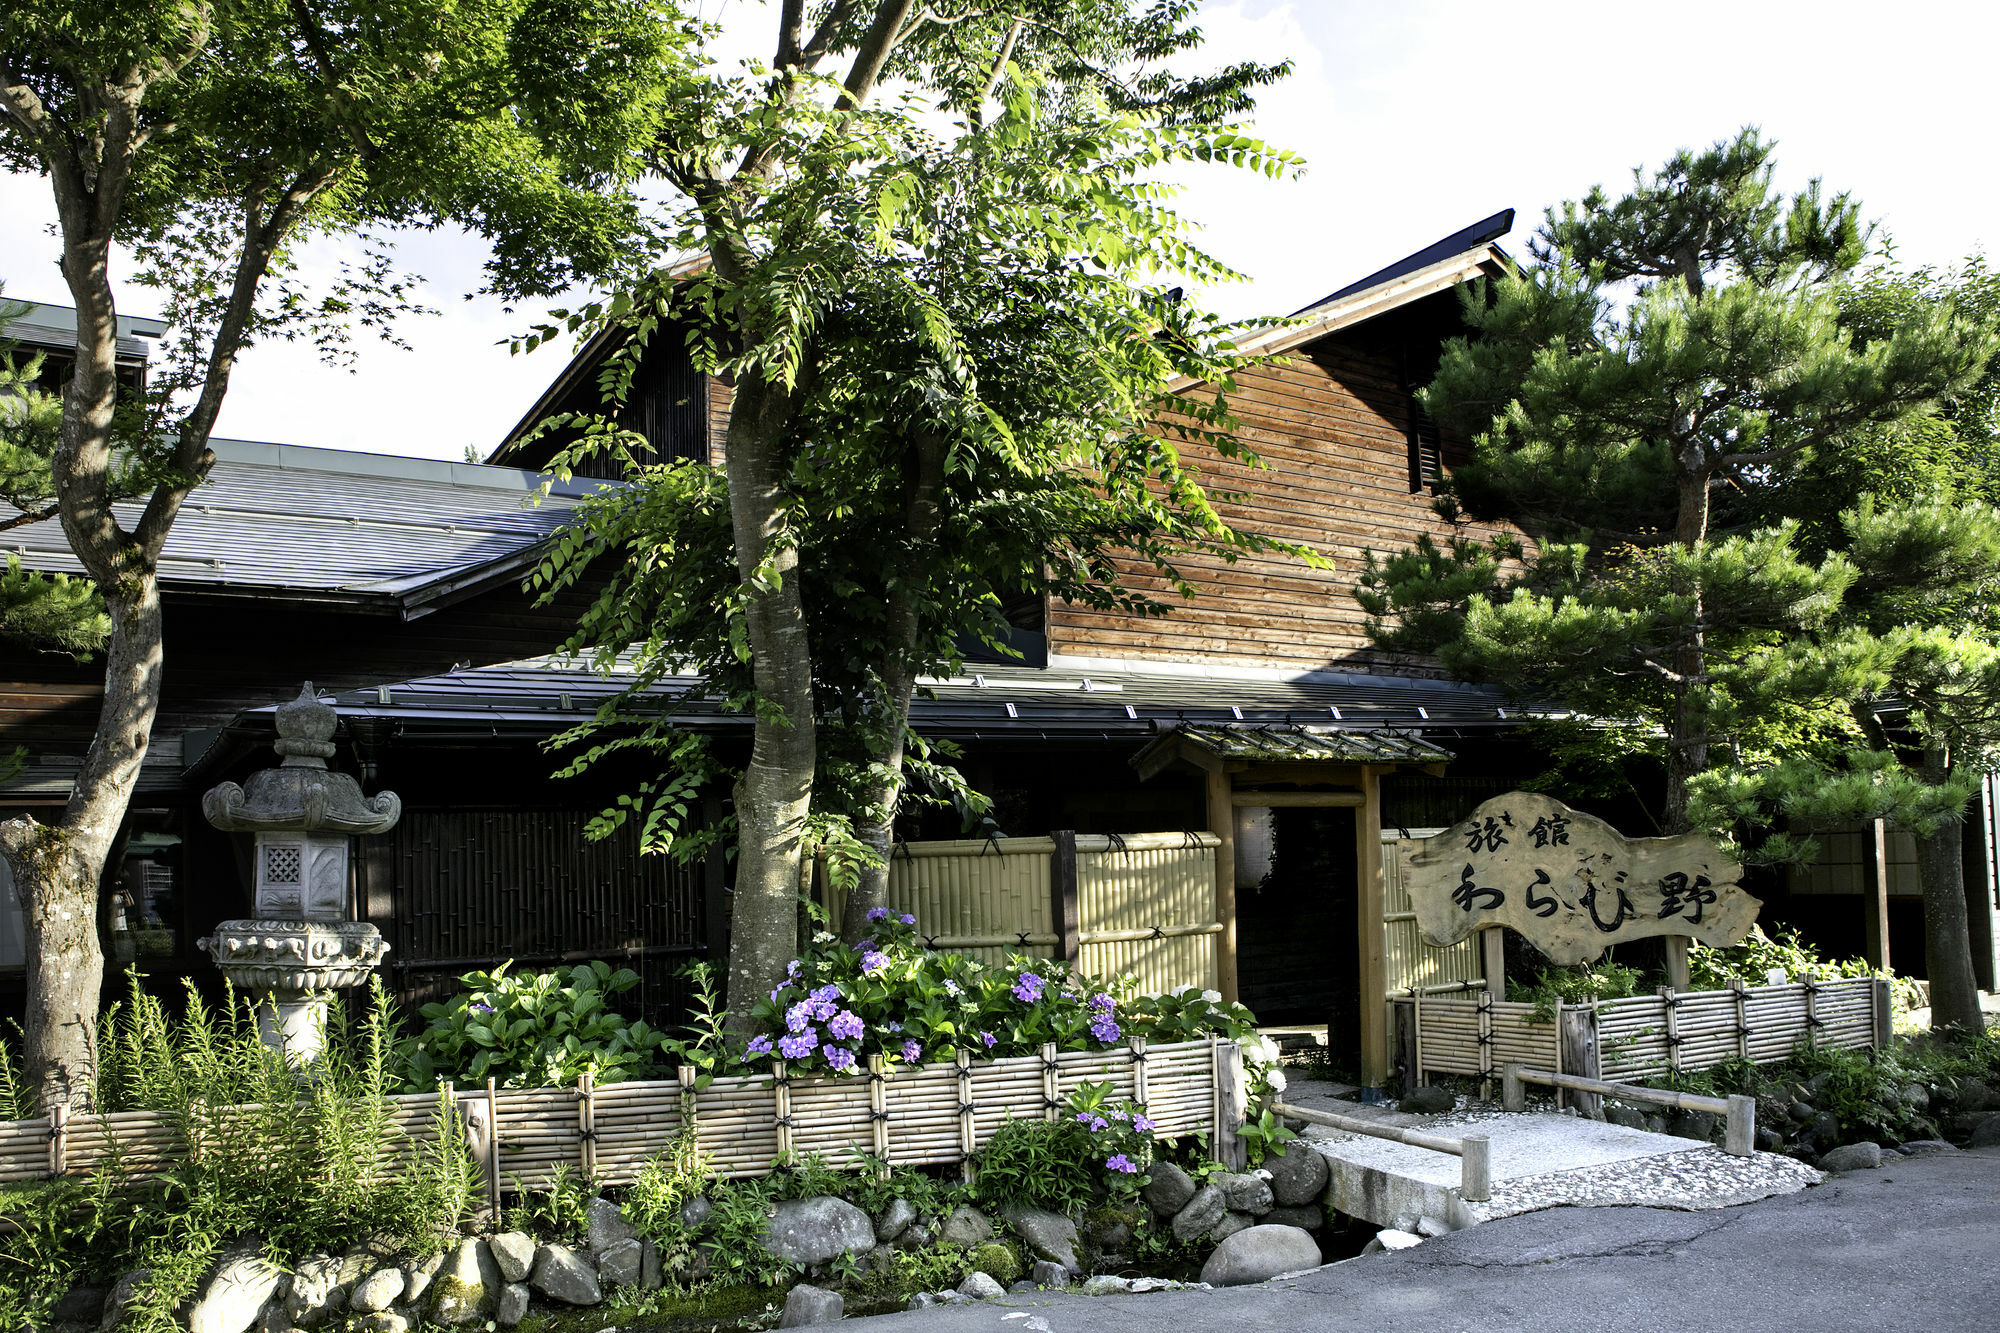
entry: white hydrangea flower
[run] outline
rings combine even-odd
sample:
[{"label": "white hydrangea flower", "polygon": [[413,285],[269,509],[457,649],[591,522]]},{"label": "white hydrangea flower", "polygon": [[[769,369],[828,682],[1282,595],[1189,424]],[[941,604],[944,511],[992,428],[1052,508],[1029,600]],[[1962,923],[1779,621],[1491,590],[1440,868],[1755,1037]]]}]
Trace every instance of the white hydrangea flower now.
[{"label": "white hydrangea flower", "polygon": [[1201,998],[1209,1003],[1213,1004],[1220,1003],[1222,998],[1221,994],[1217,991],[1212,989],[1201,991]]},{"label": "white hydrangea flower", "polygon": [[816,932],[813,936],[814,942],[823,944],[831,942],[836,937],[830,932],[822,930]]},{"label": "white hydrangea flower", "polygon": [[1270,1090],[1274,1092],[1283,1092],[1287,1086],[1287,1079],[1280,1069],[1272,1068],[1265,1075],[1266,1081]]}]

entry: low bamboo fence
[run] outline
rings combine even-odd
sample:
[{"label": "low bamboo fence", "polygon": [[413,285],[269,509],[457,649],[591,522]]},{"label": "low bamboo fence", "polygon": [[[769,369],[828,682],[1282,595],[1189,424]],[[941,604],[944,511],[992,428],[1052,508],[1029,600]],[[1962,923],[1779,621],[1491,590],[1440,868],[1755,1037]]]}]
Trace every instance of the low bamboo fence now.
[{"label": "low bamboo fence", "polygon": [[1887,982],[1866,977],[1757,987],[1739,983],[1720,990],[1677,992],[1665,987],[1655,995],[1558,1006],[1552,1020],[1545,1014],[1538,1021],[1533,1004],[1495,1001],[1484,990],[1462,996],[1415,993],[1397,1003],[1411,1032],[1406,1043],[1421,1082],[1433,1074],[1494,1078],[1510,1062],[1592,1078],[1640,1079],[1707,1069],[1735,1059],[1767,1064],[1789,1058],[1798,1047],[1878,1048],[1889,1040]]},{"label": "low bamboo fence", "polygon": [[[629,1184],[645,1163],[692,1124],[697,1146],[719,1177],[756,1176],[812,1154],[833,1168],[861,1166],[864,1156],[892,1165],[964,1165],[1009,1118],[1053,1118],[1082,1083],[1110,1083],[1113,1095],[1143,1104],[1160,1137],[1206,1131],[1217,1144],[1233,1112],[1221,1090],[1240,1077],[1241,1051],[1234,1042],[1212,1039],[1151,1046],[1134,1036],[1123,1047],[1091,1052],[1059,1052],[1050,1044],[1035,1055],[977,1061],[960,1051],[954,1060],[917,1067],[891,1065],[877,1055],[862,1074],[795,1076],[778,1060],[767,1074],[717,1078],[698,1088],[693,1067],[682,1066],[675,1079],[595,1085],[587,1076],[566,1088],[453,1090],[491,1194],[545,1185],[565,1165],[604,1185]],[[108,1169],[136,1177],[168,1170],[190,1152],[178,1119],[149,1112],[85,1115],[56,1110],[52,1118],[0,1123],[0,1185]],[[432,1093],[389,1097],[387,1156],[407,1155],[435,1137],[440,1099]]]}]

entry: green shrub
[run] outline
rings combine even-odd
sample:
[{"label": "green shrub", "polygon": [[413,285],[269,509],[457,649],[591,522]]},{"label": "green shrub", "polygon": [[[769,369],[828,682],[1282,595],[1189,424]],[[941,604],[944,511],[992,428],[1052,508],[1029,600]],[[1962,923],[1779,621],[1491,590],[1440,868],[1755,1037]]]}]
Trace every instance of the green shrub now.
[{"label": "green shrub", "polygon": [[1544,968],[1526,982],[1510,978],[1507,984],[1507,1000],[1532,1004],[1536,1007],[1529,1021],[1541,1023],[1553,1023],[1557,1004],[1579,1004],[1591,1001],[1625,998],[1637,994],[1643,976],[1637,969],[1605,961],[1569,967],[1553,965]]},{"label": "green shrub", "polygon": [[[1793,929],[1781,929],[1775,937],[1766,933],[1761,926],[1754,926],[1742,943],[1719,949],[1693,942],[1689,956],[1690,984],[1696,989],[1721,989],[1738,980],[1754,985],[1765,985],[1769,971],[1782,970],[1793,981],[1809,978],[1840,979],[1880,975],[1865,960],[1853,958],[1838,960],[1825,959]],[[1899,1002],[1906,1008],[1917,1007],[1918,993],[1913,979],[1892,976]]]},{"label": "green shrub", "polygon": [[572,1086],[587,1071],[602,1085],[655,1074],[655,1059],[667,1047],[667,1037],[644,1022],[628,1020],[609,1008],[609,997],[631,989],[640,981],[637,973],[596,961],[559,971],[511,973],[506,963],[490,972],[470,972],[459,979],[469,988],[446,1002],[426,1004],[420,1011],[429,1026],[396,1048],[407,1090],[424,1091],[443,1081],[479,1084],[492,1077],[504,1088]]},{"label": "green shrub", "polygon": [[1095,1194],[1098,1172],[1088,1129],[1071,1119],[1049,1121],[1008,1118],[996,1130],[977,1158],[976,1193],[981,1200],[992,1205],[1018,1203],[1063,1214],[1087,1204]]}]

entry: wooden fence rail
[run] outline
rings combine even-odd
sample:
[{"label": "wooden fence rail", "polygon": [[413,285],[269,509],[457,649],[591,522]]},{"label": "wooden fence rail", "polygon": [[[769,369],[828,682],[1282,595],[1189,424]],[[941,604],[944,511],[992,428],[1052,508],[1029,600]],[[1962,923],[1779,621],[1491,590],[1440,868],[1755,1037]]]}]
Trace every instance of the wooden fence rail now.
[{"label": "wooden fence rail", "polygon": [[1588,1078],[1632,1080],[1707,1069],[1736,1058],[1764,1064],[1784,1060],[1802,1043],[1818,1047],[1884,1047],[1891,1038],[1889,983],[1877,977],[1828,981],[1809,980],[1776,986],[1733,985],[1723,990],[1675,992],[1555,1007],[1553,1019],[1537,1018],[1533,1004],[1495,1001],[1484,991],[1464,997],[1417,992],[1394,1002],[1406,1079],[1419,1084],[1438,1074],[1493,1078],[1510,1063]]},{"label": "wooden fence rail", "polygon": [[[1213,1039],[1151,1046],[1136,1036],[1120,1049],[1061,1053],[1051,1044],[1036,1055],[987,1060],[958,1059],[914,1068],[889,1065],[878,1057],[858,1076],[799,1076],[777,1061],[769,1074],[720,1078],[699,1089],[690,1066],[668,1080],[594,1085],[586,1075],[574,1088],[458,1089],[454,1093],[488,1195],[543,1185],[565,1164],[606,1185],[626,1184],[688,1124],[718,1177],[761,1176],[785,1160],[815,1154],[834,1167],[858,1166],[864,1154],[894,1165],[963,1165],[1008,1118],[1053,1118],[1081,1083],[1111,1083],[1113,1095],[1143,1101],[1160,1137],[1205,1132],[1219,1149],[1235,1143],[1243,1108],[1225,1090],[1242,1084],[1241,1050],[1235,1042]],[[0,1123],[0,1185],[110,1167],[135,1176],[165,1171],[190,1153],[178,1118],[147,1112],[83,1116],[58,1108],[53,1118]],[[390,1097],[386,1155],[407,1155],[435,1135],[437,1093]],[[217,1108],[225,1116],[253,1108]]]}]

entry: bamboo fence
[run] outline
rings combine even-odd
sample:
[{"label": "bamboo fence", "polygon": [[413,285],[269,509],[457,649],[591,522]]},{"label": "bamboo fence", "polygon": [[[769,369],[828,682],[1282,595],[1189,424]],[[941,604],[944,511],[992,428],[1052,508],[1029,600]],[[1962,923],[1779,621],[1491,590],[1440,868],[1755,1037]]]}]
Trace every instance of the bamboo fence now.
[{"label": "bamboo fence", "polygon": [[[790,1075],[781,1060],[767,1074],[719,1078],[698,1089],[693,1068],[681,1066],[675,1079],[595,1086],[587,1076],[572,1088],[454,1090],[489,1195],[546,1184],[564,1164],[605,1185],[630,1184],[642,1166],[690,1124],[715,1176],[758,1176],[812,1154],[835,1168],[860,1166],[864,1155],[892,1165],[963,1165],[1009,1117],[1055,1118],[1069,1095],[1085,1082],[1111,1084],[1115,1096],[1142,1102],[1160,1137],[1206,1131],[1221,1144],[1223,1122],[1234,1118],[1217,1089],[1241,1067],[1237,1044],[1215,1038],[1154,1046],[1135,1036],[1124,1047],[1092,1052],[1059,1052],[1050,1044],[1037,1055],[977,1061],[960,1051],[953,1061],[914,1067],[888,1064],[879,1056],[858,1076]],[[57,1107],[54,1117],[0,1124],[0,1185],[105,1169],[139,1176],[166,1170],[189,1153],[178,1119],[147,1112],[81,1116]],[[408,1155],[436,1135],[438,1094],[389,1097],[387,1156]]]},{"label": "bamboo fence", "polygon": [[[1486,991],[1464,996],[1415,995],[1401,1002],[1413,1019],[1415,1060],[1422,1076],[1437,1074],[1493,1078],[1510,1062],[1588,1077],[1634,1079],[1707,1069],[1735,1058],[1770,1064],[1788,1058],[1801,1043],[1817,1047],[1870,1048],[1887,1042],[1885,984],[1874,977],[1834,981],[1806,981],[1774,986],[1731,985],[1728,989],[1677,993],[1665,987],[1656,995],[1560,1006],[1554,1021],[1535,1021],[1533,1004],[1494,1001]],[[1590,1038],[1581,1044],[1563,1041],[1564,1019],[1585,1024]],[[1591,1051],[1596,1069],[1564,1069],[1564,1061],[1577,1062],[1577,1050]]]}]

